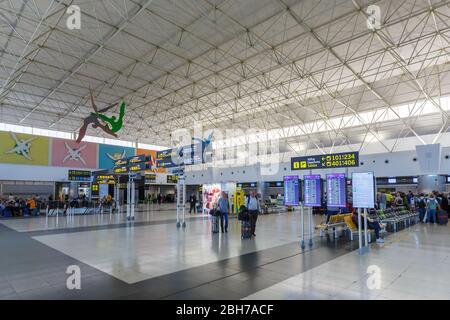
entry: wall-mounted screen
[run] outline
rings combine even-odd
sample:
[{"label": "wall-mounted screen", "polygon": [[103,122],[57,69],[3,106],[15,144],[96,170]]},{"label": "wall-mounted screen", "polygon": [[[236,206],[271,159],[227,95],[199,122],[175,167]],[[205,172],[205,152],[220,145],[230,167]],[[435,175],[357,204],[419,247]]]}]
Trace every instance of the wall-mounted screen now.
[{"label": "wall-mounted screen", "polygon": [[395,184],[397,181],[397,179],[395,178],[388,178],[388,183],[391,184]]},{"label": "wall-mounted screen", "polygon": [[304,178],[304,204],[305,206],[314,207],[320,207],[321,205],[321,176],[319,175],[305,175]]},{"label": "wall-mounted screen", "polygon": [[299,177],[296,175],[292,176],[284,176],[284,205],[289,206],[298,206],[299,204]]},{"label": "wall-mounted screen", "polygon": [[352,181],[353,203],[353,207],[358,208],[374,208],[375,202],[375,181],[373,172],[369,172],[365,173],[352,173]]},{"label": "wall-mounted screen", "polygon": [[90,182],[91,180],[91,171],[77,170],[69,170],[68,173],[68,180],[71,181],[79,181]]},{"label": "wall-mounted screen", "polygon": [[346,179],[344,173],[336,173],[332,174],[326,174],[327,203],[327,207],[346,207]]}]

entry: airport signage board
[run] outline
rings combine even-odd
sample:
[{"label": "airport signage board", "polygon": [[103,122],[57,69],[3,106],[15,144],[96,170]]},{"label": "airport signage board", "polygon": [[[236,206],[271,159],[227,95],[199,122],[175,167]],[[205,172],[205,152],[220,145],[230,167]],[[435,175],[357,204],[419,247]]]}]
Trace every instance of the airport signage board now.
[{"label": "airport signage board", "polygon": [[210,160],[211,156],[207,154],[206,150],[203,150],[203,144],[199,142],[199,143],[192,144],[178,148],[174,148],[166,150],[161,151],[157,151],[156,156],[156,166],[160,168],[167,168],[176,167],[184,165],[191,165],[205,163]]},{"label": "airport signage board", "polygon": [[284,185],[284,181],[270,181],[272,182],[267,182],[267,186],[270,188],[281,187],[281,189]]},{"label": "airport signage board", "polygon": [[291,158],[291,170],[302,170],[323,169],[332,168],[355,167],[359,167],[359,152],[346,152],[344,153],[328,154],[299,157],[295,157]]},{"label": "airport signage board", "polygon": [[178,177],[175,175],[167,175],[167,183],[171,183],[172,185],[172,183],[176,184],[178,181]]},{"label": "airport signage board", "polygon": [[416,176],[400,176],[398,177],[377,177],[376,180],[377,185],[388,185],[392,184],[401,185],[414,185],[418,183],[418,177]]},{"label": "airport signage board", "polygon": [[126,174],[128,171],[128,167],[126,166],[122,166],[120,167],[115,167],[114,169],[114,173],[117,174]]},{"label": "airport signage board", "polygon": [[113,175],[98,175],[96,176],[95,177],[95,183],[98,184],[115,184],[115,179]]},{"label": "airport signage board", "polygon": [[347,185],[345,175],[344,173],[335,173],[326,175],[327,191],[327,207],[346,207],[347,202],[346,199],[346,195]]},{"label": "airport signage board", "polygon": [[156,174],[145,174],[145,184],[151,184],[156,183]]},{"label": "airport signage board", "polygon": [[353,207],[358,208],[375,208],[375,180],[373,172],[366,172],[364,173],[352,173],[352,183],[353,203]]},{"label": "airport signage board", "polygon": [[321,205],[321,192],[322,194],[321,185],[321,176],[319,175],[305,175],[304,178],[304,205],[310,207],[320,207]]},{"label": "airport signage board", "polygon": [[299,204],[299,179],[298,175],[295,175],[291,176],[284,176],[283,181],[284,179],[284,205],[287,206],[298,206]]},{"label": "airport signage board", "polygon": [[147,167],[145,162],[140,162],[142,163],[136,163],[128,166],[127,168],[128,172],[138,172],[146,170]]},{"label": "airport signage board", "polygon": [[89,182],[91,181],[91,177],[92,177],[91,171],[77,170],[69,170],[68,173],[68,180],[70,181]]}]

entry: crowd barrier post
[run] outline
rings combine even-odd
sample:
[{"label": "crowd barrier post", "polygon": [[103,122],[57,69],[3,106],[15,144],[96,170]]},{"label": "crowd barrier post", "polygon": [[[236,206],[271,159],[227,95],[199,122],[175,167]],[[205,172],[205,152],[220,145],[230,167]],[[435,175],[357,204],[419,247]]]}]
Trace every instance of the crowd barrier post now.
[{"label": "crowd barrier post", "polygon": [[367,221],[367,208],[365,208],[363,209],[364,217],[364,231],[365,245],[367,251],[369,249],[368,242],[368,228]]},{"label": "crowd barrier post", "polygon": [[358,251],[359,255],[362,255],[362,228],[361,213],[361,209],[359,208],[357,208],[358,220],[358,234],[359,246]]},{"label": "crowd barrier post", "polygon": [[300,207],[301,213],[301,225],[300,223],[301,229],[301,248],[304,249],[305,249],[304,232],[304,207],[302,202],[301,205],[301,209]]}]

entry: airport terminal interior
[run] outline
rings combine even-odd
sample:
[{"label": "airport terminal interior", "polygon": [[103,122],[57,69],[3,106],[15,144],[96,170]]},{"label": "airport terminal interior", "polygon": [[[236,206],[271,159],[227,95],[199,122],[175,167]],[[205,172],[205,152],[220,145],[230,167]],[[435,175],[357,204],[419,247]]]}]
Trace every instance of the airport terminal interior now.
[{"label": "airport terminal interior", "polygon": [[16,0],[0,2],[0,300],[419,300],[450,300],[450,228],[447,221],[450,211],[450,0],[437,0]]}]

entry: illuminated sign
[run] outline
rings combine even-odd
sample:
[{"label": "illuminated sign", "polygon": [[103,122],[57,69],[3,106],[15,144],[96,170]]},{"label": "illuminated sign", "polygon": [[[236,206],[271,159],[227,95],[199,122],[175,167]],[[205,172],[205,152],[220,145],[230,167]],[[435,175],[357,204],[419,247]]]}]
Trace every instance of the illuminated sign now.
[{"label": "illuminated sign", "polygon": [[119,167],[127,165],[127,163],[128,163],[126,159],[119,159],[121,160],[117,160],[114,162],[114,166],[116,167]]},{"label": "illuminated sign", "polygon": [[134,156],[130,158],[128,158],[128,164],[134,164],[139,163],[146,162],[147,158],[146,155],[136,155],[138,156]]},{"label": "illuminated sign", "polygon": [[346,207],[346,193],[347,187],[345,175],[344,173],[337,173],[333,174],[326,174],[327,188],[327,207]]},{"label": "illuminated sign", "polygon": [[68,180],[71,181],[77,181],[90,182],[91,180],[91,173],[90,171],[76,170],[69,170],[68,173]]},{"label": "illuminated sign", "polygon": [[129,172],[137,172],[142,171],[146,169],[146,164],[144,163],[137,163],[137,164],[129,166],[128,169]]},{"label": "illuminated sign", "polygon": [[149,184],[156,183],[156,174],[146,174],[145,177],[145,184]]},{"label": "illuminated sign", "polygon": [[330,168],[353,167],[359,167],[359,152],[345,152],[347,153],[342,153],[323,155],[308,156],[302,157],[297,157],[291,158],[291,170],[299,170],[322,169]]},{"label": "illuminated sign", "polygon": [[167,175],[167,183],[177,183],[178,181],[178,177],[174,175]]},{"label": "illuminated sign", "polygon": [[320,207],[321,205],[321,176],[319,175],[305,175],[304,178],[304,205],[310,207]]},{"label": "illuminated sign", "polygon": [[115,184],[115,179],[113,175],[99,175],[95,177],[95,180],[97,184]]},{"label": "illuminated sign", "polygon": [[289,206],[298,206],[299,204],[299,178],[296,174],[295,176],[284,176],[284,205]]},{"label": "illuminated sign", "polygon": [[374,208],[375,202],[375,180],[373,172],[367,172],[365,173],[352,173],[352,182],[353,204],[353,208]]},{"label": "illuminated sign", "polygon": [[118,167],[114,168],[114,173],[117,174],[127,173],[128,172],[128,168],[126,167]]}]

